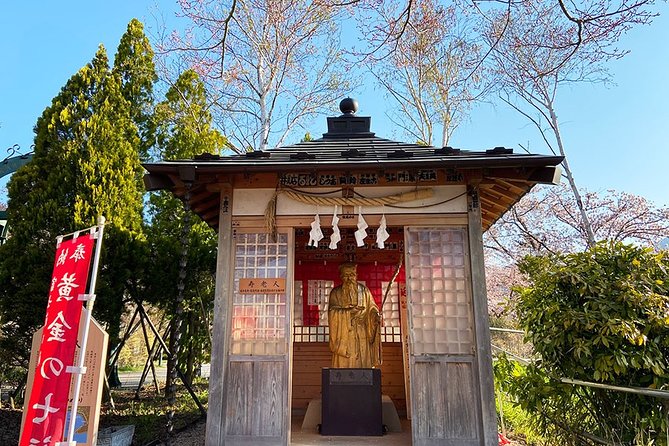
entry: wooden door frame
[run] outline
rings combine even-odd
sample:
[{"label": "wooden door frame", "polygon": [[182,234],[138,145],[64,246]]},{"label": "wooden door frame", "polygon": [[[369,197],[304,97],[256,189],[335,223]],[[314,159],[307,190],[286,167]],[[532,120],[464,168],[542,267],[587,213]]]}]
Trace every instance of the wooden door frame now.
[{"label": "wooden door frame", "polygon": [[484,258],[482,235],[482,220],[478,185],[473,185],[468,188],[467,198],[468,208],[468,222],[467,227],[469,259],[469,266],[471,277],[471,288],[474,317],[474,331],[477,354],[479,387],[482,422],[483,445],[488,446],[497,446],[499,442],[497,428],[497,420],[492,363],[491,338],[490,334]]},{"label": "wooden door frame", "polygon": [[205,439],[205,446],[218,446],[223,444],[224,404],[224,397],[227,362],[229,351],[229,336],[231,324],[232,292],[231,279],[233,275],[233,221],[232,210],[233,188],[230,183],[221,184],[220,195],[220,203],[228,203],[228,206],[220,206],[219,218],[217,264],[216,271],[214,309],[211,355],[208,406]]},{"label": "wooden door frame", "polygon": [[[229,385],[227,373],[232,359],[240,359],[237,355],[233,358],[230,352],[233,307],[234,303],[235,239],[237,234],[250,233],[266,233],[264,226],[256,224],[260,219],[240,225],[232,215],[232,186],[221,189],[221,200],[227,199],[229,204],[227,208],[221,207],[218,251],[213,334],[214,340],[221,340],[212,344],[212,373],[210,379],[210,392],[205,446],[219,446],[227,443],[240,444],[277,444],[275,439],[232,437],[226,435],[226,423],[225,414]],[[285,400],[284,415],[284,424],[282,431],[281,445],[290,445],[291,429],[291,420],[290,405],[292,390],[292,322],[294,266],[294,228],[282,226],[279,220],[277,227],[280,232],[287,234],[286,289],[285,354],[279,356],[284,356],[285,372],[283,380]],[[264,358],[256,356],[253,362],[266,362],[277,358]]]},{"label": "wooden door frame", "polygon": [[[410,266],[408,236],[410,230],[459,228],[463,229],[466,237],[464,241],[464,264],[466,283],[465,290],[470,298],[470,313],[472,317],[473,355],[442,354],[410,356],[412,387],[412,410],[417,397],[419,383],[415,382],[416,372],[415,367],[417,363],[469,363],[471,367],[473,389],[476,393],[473,409],[476,415],[476,429],[478,439],[469,441],[455,439],[443,444],[444,439],[433,438],[420,441],[416,437],[416,430],[419,414],[413,412],[412,427],[414,444],[426,445],[447,444],[463,444],[481,446],[496,446],[498,441],[494,397],[494,391],[490,394],[485,393],[492,387],[492,370],[490,358],[490,342],[487,318],[487,303],[485,291],[485,274],[483,269],[481,229],[479,208],[479,219],[478,234],[471,230],[471,225],[477,222],[470,215],[466,224],[451,222],[438,225],[417,225],[405,226],[405,251],[407,270],[407,312],[410,319],[412,316],[410,276],[409,270]],[[413,333],[410,333],[411,348],[413,349]],[[476,256],[472,251],[476,252],[480,253]],[[493,395],[491,401],[488,395]],[[492,418],[490,411],[492,406]]]}]

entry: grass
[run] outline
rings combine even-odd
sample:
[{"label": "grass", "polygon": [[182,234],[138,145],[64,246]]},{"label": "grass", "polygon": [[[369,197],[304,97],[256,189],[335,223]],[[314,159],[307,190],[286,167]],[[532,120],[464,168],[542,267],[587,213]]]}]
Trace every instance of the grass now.
[{"label": "grass", "polygon": [[[135,389],[112,391],[115,408],[111,409],[109,404],[103,404],[100,419],[100,428],[128,425],[135,425],[135,432],[132,445],[145,445],[154,440],[164,440],[167,436],[167,424],[169,407],[166,402],[164,395],[156,395],[152,387],[147,387],[148,390],[142,390],[139,400],[135,399]],[[173,420],[175,433],[203,418],[197,406],[185,388],[180,384],[177,391],[177,400],[174,408],[175,412]],[[207,381],[203,380],[194,383],[193,388],[199,399],[206,408],[207,396]]]},{"label": "grass", "polygon": [[[133,446],[144,446],[155,440],[165,440],[167,436],[167,415],[169,408],[163,395],[156,395],[152,387],[147,386],[140,394],[140,398],[135,400],[135,389],[111,390],[115,406],[113,410],[109,403],[102,402],[99,429],[117,426],[135,425],[133,441]],[[178,385],[174,419],[174,432],[178,432],[198,421],[203,419],[195,403],[183,385]],[[11,410],[4,400],[0,406],[0,444],[17,444],[19,440],[19,435],[21,420],[21,410]],[[198,380],[193,386],[195,392],[206,409],[208,384],[207,380]]]},{"label": "grass", "polygon": [[[514,440],[521,440],[523,444],[530,446],[552,446],[553,444],[542,436],[533,428],[531,420],[527,412],[507,399],[505,394],[502,398],[502,410],[507,437]],[[499,405],[499,401],[497,401],[498,411],[498,419],[500,414]],[[502,430],[500,425],[500,432]]]}]

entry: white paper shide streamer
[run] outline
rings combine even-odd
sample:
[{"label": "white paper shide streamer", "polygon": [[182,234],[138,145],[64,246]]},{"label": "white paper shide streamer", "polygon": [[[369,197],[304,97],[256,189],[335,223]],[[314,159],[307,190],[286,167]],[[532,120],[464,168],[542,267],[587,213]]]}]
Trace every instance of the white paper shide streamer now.
[{"label": "white paper shide streamer", "polygon": [[314,220],[311,224],[310,238],[308,244],[308,246],[314,247],[318,246],[318,242],[324,238],[324,236],[320,226],[320,218],[318,212],[315,216]]},{"label": "white paper shide streamer", "polygon": [[386,217],[383,215],[380,221],[379,226],[376,233],[376,242],[379,249],[385,249],[385,241],[389,238],[389,234],[387,231]]},{"label": "white paper shide streamer", "polygon": [[341,239],[340,231],[338,227],[339,219],[337,212],[337,205],[334,206],[334,211],[332,219],[332,228],[333,232],[330,238],[329,250],[336,250],[338,244]]},{"label": "white paper shide streamer", "polygon": [[364,240],[367,236],[366,229],[369,227],[362,215],[360,206],[358,216],[358,221],[357,225],[358,229],[354,234],[358,248],[364,246]]}]

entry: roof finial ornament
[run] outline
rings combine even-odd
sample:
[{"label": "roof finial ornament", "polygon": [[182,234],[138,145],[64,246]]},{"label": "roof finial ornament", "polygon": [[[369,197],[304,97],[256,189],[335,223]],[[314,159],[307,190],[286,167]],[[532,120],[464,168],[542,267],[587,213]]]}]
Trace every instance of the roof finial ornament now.
[{"label": "roof finial ornament", "polygon": [[339,106],[340,110],[343,114],[343,116],[350,116],[354,114],[358,111],[358,104],[357,100],[349,97],[347,97],[341,101]]},{"label": "roof finial ornament", "polygon": [[355,114],[358,110],[358,101],[350,97],[345,97],[339,104],[342,114],[337,117],[327,117],[328,128],[328,132],[322,135],[324,139],[340,139],[363,138],[374,138],[374,133],[370,131],[371,117],[366,117],[356,116]]}]

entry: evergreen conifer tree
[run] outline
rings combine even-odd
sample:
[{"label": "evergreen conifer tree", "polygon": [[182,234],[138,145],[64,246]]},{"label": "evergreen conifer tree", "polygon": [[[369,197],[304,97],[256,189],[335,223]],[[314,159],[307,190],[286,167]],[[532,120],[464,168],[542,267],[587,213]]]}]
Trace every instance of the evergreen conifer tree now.
[{"label": "evergreen conifer tree", "polygon": [[95,309],[95,317],[107,324],[112,344],[117,337],[123,301],[136,276],[135,265],[141,245],[141,224],[142,194],[137,181],[141,172],[137,150],[139,141],[136,127],[131,118],[129,102],[122,96],[119,78],[110,72],[105,48],[100,47],[93,60],[71,78],[39,118],[35,127],[35,153],[32,161],[17,171],[8,184],[9,195],[8,216],[11,226],[11,237],[0,249],[0,317],[3,322],[3,336],[0,340],[0,350],[17,360],[17,365],[26,366],[32,333],[43,323],[57,236],[94,225],[98,215],[104,215],[108,222],[103,248]]},{"label": "evergreen conifer tree", "polygon": [[119,76],[121,83],[121,92],[124,98],[129,101],[131,118],[138,128],[140,140],[140,154],[142,161],[150,158],[149,152],[153,142],[152,118],[154,101],[153,88],[157,78],[154,60],[154,52],[144,32],[143,24],[138,20],[133,18],[128,25],[127,30],[121,38],[114,61],[113,72]]},{"label": "evergreen conifer tree", "polygon": [[[187,347],[181,350],[185,353],[180,356],[185,367],[187,379],[191,379],[197,362],[203,359],[199,356],[207,349],[209,328],[207,317],[212,304],[216,253],[216,233],[202,221],[190,217],[190,229],[185,236],[183,231],[184,205],[169,192],[160,191],[151,195],[149,205],[150,226],[147,230],[149,243],[152,251],[152,273],[147,276],[149,287],[148,296],[152,296],[155,302],[166,308],[170,314],[176,314],[175,304],[178,291],[179,263],[182,253],[181,237],[186,236],[188,245],[183,310],[182,338]],[[189,70],[182,74],[166,94],[166,99],[156,106],[155,121],[157,152],[162,159],[187,159],[203,153],[219,154],[227,140],[211,126],[212,118],[208,110],[204,86],[195,71]],[[173,344],[175,332],[170,337]],[[171,361],[167,368],[174,367]]]}]

